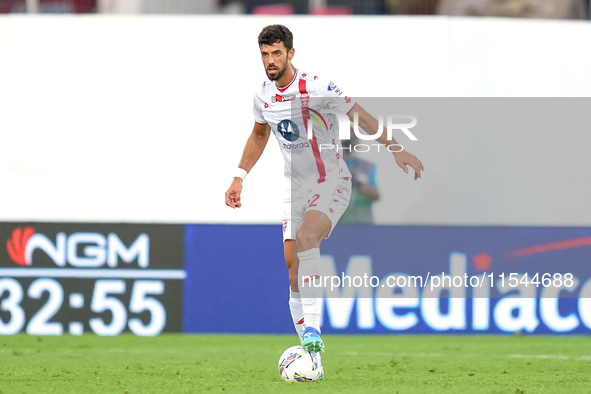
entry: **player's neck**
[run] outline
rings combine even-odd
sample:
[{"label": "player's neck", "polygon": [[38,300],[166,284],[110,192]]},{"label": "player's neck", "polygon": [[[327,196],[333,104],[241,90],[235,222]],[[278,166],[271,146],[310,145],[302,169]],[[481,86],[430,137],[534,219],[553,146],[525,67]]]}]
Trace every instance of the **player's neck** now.
[{"label": "player's neck", "polygon": [[287,86],[292,82],[295,77],[297,70],[293,65],[290,65],[290,67],[280,79],[275,81],[276,87],[279,89],[285,88]]}]

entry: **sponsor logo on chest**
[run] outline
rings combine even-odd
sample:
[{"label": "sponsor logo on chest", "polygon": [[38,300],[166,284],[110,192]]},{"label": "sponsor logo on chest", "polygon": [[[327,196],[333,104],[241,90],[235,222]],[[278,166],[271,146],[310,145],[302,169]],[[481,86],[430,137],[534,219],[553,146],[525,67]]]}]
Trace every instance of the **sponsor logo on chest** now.
[{"label": "sponsor logo on chest", "polygon": [[286,102],[295,100],[296,96],[295,94],[289,94],[283,95],[277,94],[271,98],[272,103],[281,102]]}]

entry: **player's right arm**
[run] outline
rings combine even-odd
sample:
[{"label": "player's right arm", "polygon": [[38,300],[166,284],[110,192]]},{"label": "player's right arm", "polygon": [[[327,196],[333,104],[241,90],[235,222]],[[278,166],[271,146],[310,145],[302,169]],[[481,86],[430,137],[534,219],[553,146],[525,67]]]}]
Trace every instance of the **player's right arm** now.
[{"label": "player's right arm", "polygon": [[[376,119],[362,108],[359,104],[355,104],[348,114],[350,120],[354,122],[354,113],[358,113],[359,126],[369,134],[373,135],[379,131],[379,121]],[[421,173],[424,169],[422,162],[415,156],[405,150],[392,152],[396,162],[405,173],[409,172],[407,165],[409,165],[414,169],[415,173],[414,179],[416,180],[421,177]],[[386,128],[383,127],[381,135],[377,139],[377,141],[386,146],[393,144],[398,145],[397,141],[392,137],[388,138]],[[375,133],[371,131],[376,130]]]},{"label": "player's right arm", "polygon": [[[238,167],[249,173],[262,154],[268,141],[270,134],[270,126],[266,123],[263,124],[255,122],[252,132],[247,141]],[[241,193],[243,180],[239,177],[234,177],[234,178],[230,187],[226,193],[226,205],[235,208],[241,208],[241,203],[240,197]]]}]

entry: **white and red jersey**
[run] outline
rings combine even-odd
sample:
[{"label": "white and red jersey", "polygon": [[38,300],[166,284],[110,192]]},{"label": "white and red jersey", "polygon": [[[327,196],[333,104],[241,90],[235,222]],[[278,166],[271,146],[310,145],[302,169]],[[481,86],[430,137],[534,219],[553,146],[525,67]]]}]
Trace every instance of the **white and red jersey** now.
[{"label": "white and red jersey", "polygon": [[[351,175],[341,153],[343,152],[335,147],[339,146],[339,126],[337,117],[333,114],[320,114],[321,109],[337,110],[347,114],[356,103],[345,95],[336,84],[313,74],[297,70],[294,78],[287,87],[279,89],[272,80],[265,81],[254,97],[254,116],[256,123],[269,124],[277,139],[284,158],[285,188],[292,191],[302,187],[310,189],[313,185],[337,178],[350,178]],[[313,127],[312,139],[308,139],[309,126]],[[334,148],[328,148],[331,144]]]}]

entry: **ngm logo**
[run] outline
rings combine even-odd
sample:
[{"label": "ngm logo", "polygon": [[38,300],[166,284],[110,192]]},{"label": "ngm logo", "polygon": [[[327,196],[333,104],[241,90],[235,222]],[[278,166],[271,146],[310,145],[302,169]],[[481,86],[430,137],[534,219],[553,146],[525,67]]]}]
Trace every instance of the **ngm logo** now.
[{"label": "ngm logo", "polygon": [[125,245],[115,233],[110,233],[106,236],[100,233],[92,232],[76,232],[69,235],[61,231],[57,234],[55,242],[42,233],[37,233],[33,227],[16,228],[7,242],[7,250],[10,257],[16,264],[23,266],[33,266],[33,254],[38,249],[42,250],[58,267],[64,267],[68,264],[75,267],[84,268],[94,268],[106,265],[111,268],[117,267],[119,260],[128,263],[137,262],[140,268],[147,268],[149,264],[149,253],[150,245],[149,236],[143,232],[129,246]]}]

